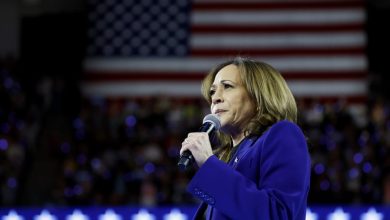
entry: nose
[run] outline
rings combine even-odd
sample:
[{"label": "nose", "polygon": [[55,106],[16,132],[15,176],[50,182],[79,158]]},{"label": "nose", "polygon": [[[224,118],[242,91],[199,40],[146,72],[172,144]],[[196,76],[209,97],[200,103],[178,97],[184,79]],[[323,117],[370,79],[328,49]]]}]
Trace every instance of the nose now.
[{"label": "nose", "polygon": [[212,104],[216,105],[215,104],[223,102],[223,97],[221,89],[217,88],[214,93],[211,99],[212,103]]}]

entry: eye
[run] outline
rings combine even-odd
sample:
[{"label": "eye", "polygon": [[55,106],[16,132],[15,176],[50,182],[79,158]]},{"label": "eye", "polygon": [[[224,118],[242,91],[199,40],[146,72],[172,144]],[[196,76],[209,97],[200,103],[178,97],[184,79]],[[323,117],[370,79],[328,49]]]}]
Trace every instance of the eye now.
[{"label": "eye", "polygon": [[215,94],[215,90],[213,89],[209,91],[209,95],[212,96]]},{"label": "eye", "polygon": [[223,84],[223,85],[225,89],[229,88],[233,88],[233,86],[229,84]]}]

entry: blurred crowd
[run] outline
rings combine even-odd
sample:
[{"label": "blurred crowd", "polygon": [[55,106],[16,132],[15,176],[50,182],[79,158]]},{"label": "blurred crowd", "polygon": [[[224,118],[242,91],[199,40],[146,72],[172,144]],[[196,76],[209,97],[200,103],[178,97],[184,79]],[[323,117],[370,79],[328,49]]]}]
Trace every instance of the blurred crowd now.
[{"label": "blurred crowd", "polygon": [[[128,98],[108,99],[100,97],[75,98],[76,114],[70,114],[61,102],[66,92],[66,83],[58,79],[48,78],[39,79],[31,88],[15,75],[15,63],[3,59],[0,63],[0,205],[121,205],[134,204],[147,206],[181,204],[193,204],[197,202],[186,193],[186,186],[192,175],[196,172],[195,168],[182,172],[177,167],[178,156],[182,141],[189,131],[197,131],[204,115],[210,113],[207,104],[201,99],[183,99],[161,96],[138,98]],[[357,115],[354,107],[341,100],[333,103],[325,103],[315,100],[298,100],[299,122],[307,137],[312,161],[312,174],[309,204],[325,204],[330,203],[361,204],[365,203],[390,204],[390,104],[385,100],[377,100],[363,104]]]}]

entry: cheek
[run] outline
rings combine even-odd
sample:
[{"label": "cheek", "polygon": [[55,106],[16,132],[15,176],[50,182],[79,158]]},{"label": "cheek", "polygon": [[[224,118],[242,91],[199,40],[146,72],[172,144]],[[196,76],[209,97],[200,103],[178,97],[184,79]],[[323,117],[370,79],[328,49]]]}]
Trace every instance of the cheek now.
[{"label": "cheek", "polygon": [[246,118],[244,119],[251,118],[255,113],[255,109],[253,103],[248,99],[242,99],[242,103],[241,101],[238,107],[239,107],[239,113],[241,118]]},{"label": "cheek", "polygon": [[238,98],[237,98],[235,102],[231,104],[232,108],[231,114],[232,120],[237,122],[241,121],[243,117],[247,114],[247,110],[246,103],[244,102]]}]

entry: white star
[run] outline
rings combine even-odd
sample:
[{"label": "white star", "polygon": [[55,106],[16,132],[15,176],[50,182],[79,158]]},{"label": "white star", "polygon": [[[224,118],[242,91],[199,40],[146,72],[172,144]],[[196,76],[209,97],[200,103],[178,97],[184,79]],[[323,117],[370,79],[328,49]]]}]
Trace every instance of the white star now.
[{"label": "white star", "polygon": [[16,213],[14,210],[10,210],[8,214],[8,215],[2,217],[2,220],[23,220],[24,218]]},{"label": "white star", "polygon": [[67,220],[87,220],[89,219],[88,216],[84,215],[80,210],[74,210],[72,214],[67,216],[66,219]]},{"label": "white star", "polygon": [[312,212],[311,211],[309,208],[307,208],[306,213],[306,218],[304,219],[309,220],[316,220],[318,219],[318,215],[316,213]]},{"label": "white star", "polygon": [[38,215],[34,217],[34,220],[56,220],[56,217],[52,215],[46,210],[42,210],[42,212]]},{"label": "white star", "polygon": [[176,209],[172,209],[170,213],[165,215],[164,216],[164,220],[186,220],[187,218],[187,216],[181,213],[180,210]]},{"label": "white star", "polygon": [[99,216],[99,220],[122,220],[121,216],[120,216],[113,211],[114,210],[108,209],[105,213]]},{"label": "white star", "polygon": [[376,212],[375,208],[371,207],[373,208],[371,208],[365,213],[361,215],[361,220],[382,220],[383,218],[383,214],[382,214],[378,212]]},{"label": "white star", "polygon": [[342,208],[338,207],[340,208],[336,208],[336,209],[333,213],[329,214],[327,219],[330,220],[349,220],[350,218],[350,214],[346,213],[342,210]]},{"label": "white star", "polygon": [[154,220],[155,218],[155,216],[150,214],[150,213],[147,212],[147,210],[141,209],[138,213],[132,216],[132,220]]}]

